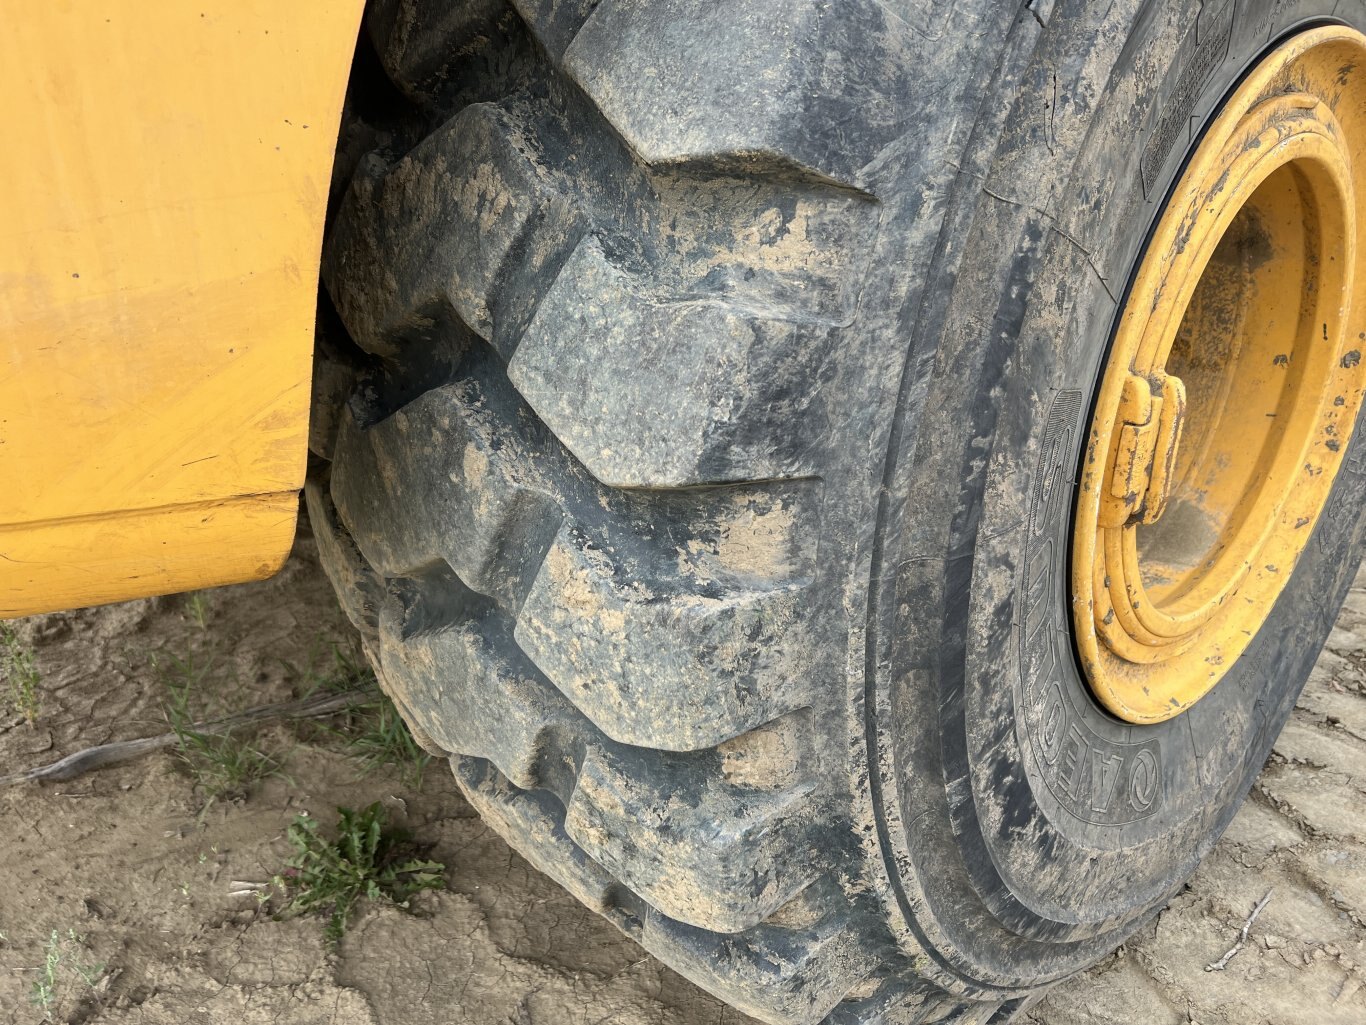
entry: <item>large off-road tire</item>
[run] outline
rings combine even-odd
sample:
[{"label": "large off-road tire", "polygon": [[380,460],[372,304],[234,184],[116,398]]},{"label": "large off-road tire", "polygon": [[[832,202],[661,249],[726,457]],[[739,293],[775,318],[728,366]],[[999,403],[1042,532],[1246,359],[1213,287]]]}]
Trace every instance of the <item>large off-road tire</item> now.
[{"label": "large off-road tire", "polygon": [[533,863],[699,985],[765,1022],[1005,1022],[1047,985],[1094,963],[1166,902],[1230,820],[1294,701],[1362,554],[1366,466],[1359,431],[1291,579],[1243,656],[1206,698],[1166,721],[1142,727],[1108,716],[1094,699],[1069,643],[1068,538],[1085,428],[1126,284],[1200,128],[1266,48],[1315,17],[1366,25],[1358,0],[1002,4],[996,0],[382,0],[372,6],[350,99],[323,278],[338,317],[323,316],[308,504],[327,567],[384,685],[426,746],[449,757],[469,800]]}]

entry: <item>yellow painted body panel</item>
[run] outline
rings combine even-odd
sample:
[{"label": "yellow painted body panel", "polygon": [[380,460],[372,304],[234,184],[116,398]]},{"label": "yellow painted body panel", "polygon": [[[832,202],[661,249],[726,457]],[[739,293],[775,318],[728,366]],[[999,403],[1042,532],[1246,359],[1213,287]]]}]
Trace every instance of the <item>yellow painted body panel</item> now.
[{"label": "yellow painted body panel", "polygon": [[362,7],[362,0],[233,0],[191,5],[179,0],[126,0],[96,5],[68,0],[0,0],[7,35],[0,79],[6,114],[0,157],[0,617],[258,578],[273,572],[288,552],[305,464],[309,385],[320,242],[338,122]]}]

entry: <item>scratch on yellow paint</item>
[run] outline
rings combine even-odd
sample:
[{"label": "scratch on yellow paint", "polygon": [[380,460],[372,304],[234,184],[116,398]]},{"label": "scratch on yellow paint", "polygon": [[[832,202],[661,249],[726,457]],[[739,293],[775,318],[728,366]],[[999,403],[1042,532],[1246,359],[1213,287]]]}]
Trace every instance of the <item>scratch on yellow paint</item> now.
[{"label": "scratch on yellow paint", "polygon": [[6,144],[0,154],[0,617],[259,577],[273,571],[288,550],[305,463],[309,381],[320,238],[339,116],[362,0],[240,0],[192,5],[176,0],[123,0],[99,5],[63,0],[0,0],[7,40],[0,68],[0,94],[6,97]]}]

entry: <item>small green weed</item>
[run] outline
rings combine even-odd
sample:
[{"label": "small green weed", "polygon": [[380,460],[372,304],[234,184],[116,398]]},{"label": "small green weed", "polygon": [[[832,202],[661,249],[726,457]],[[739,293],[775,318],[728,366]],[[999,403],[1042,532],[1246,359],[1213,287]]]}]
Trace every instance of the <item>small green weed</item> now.
[{"label": "small green weed", "polygon": [[387,812],[377,801],[360,811],[339,807],[338,837],[334,842],[321,836],[317,820],[302,814],[288,828],[287,839],[293,850],[285,871],[275,878],[275,885],[286,895],[287,903],[279,917],[286,918],[316,910],[332,909],[324,935],[332,944],[340,940],[359,899],[388,900],[405,909],[410,898],[421,891],[444,888],[444,864],[419,858],[410,833],[387,823]]},{"label": "small green weed", "polygon": [[185,606],[186,612],[190,618],[201,631],[207,628],[209,616],[208,602],[202,592],[193,592],[187,597]]},{"label": "small green weed", "polygon": [[193,653],[183,658],[162,651],[152,656],[153,667],[161,677],[166,693],[165,712],[167,720],[177,739],[176,752],[210,802],[217,799],[239,799],[245,797],[257,783],[269,777],[280,775],[280,765],[277,759],[229,732],[204,732],[194,728],[196,703],[204,682],[212,677],[213,660],[199,661]]},{"label": "small green weed", "polygon": [[334,641],[326,642],[320,637],[314,641],[302,667],[285,659],[279,660],[302,698],[310,697],[318,692],[339,693],[376,685],[373,673],[354,650]]},{"label": "small green weed", "polygon": [[327,731],[340,738],[347,750],[369,770],[391,767],[396,770],[402,783],[413,789],[421,789],[424,773],[431,758],[416,742],[393,703],[380,689],[373,671],[354,653],[334,643],[331,647],[330,667],[318,668],[317,646],[303,668],[285,662],[287,669],[297,682],[305,698],[319,691],[339,693],[354,690],[367,690],[373,692],[373,699],[351,711],[342,726],[323,727]]},{"label": "small green weed", "polygon": [[38,692],[40,677],[32,652],[21,640],[11,626],[0,622],[0,671],[8,682],[10,703],[14,710],[22,714],[31,725],[39,715],[41,703]]},{"label": "small green weed", "polygon": [[53,1010],[61,999],[61,984],[64,978],[73,978],[82,982],[87,989],[94,987],[103,973],[105,966],[86,964],[84,960],[84,938],[68,928],[64,937],[57,929],[53,929],[45,949],[43,965],[38,969],[39,975],[30,989],[30,1000],[43,1011],[45,1018],[50,1018]]},{"label": "small green weed", "polygon": [[347,738],[347,746],[368,770],[389,767],[396,769],[403,784],[415,790],[421,790],[424,772],[432,757],[418,745],[391,700],[381,692],[376,691],[376,700],[360,709],[357,723]]}]

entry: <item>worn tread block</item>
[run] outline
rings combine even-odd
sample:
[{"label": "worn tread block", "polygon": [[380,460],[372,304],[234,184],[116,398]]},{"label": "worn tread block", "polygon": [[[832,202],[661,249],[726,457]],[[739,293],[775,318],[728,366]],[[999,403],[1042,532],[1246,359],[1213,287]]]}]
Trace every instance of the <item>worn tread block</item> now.
[{"label": "worn tread block", "polygon": [[406,728],[414,741],[421,749],[433,758],[449,758],[451,753],[443,746],[425,729],[420,718],[406,702],[406,691],[404,687],[395,684],[389,677],[385,670],[378,650],[373,648],[368,650],[366,656],[370,661],[382,692],[389,697],[402,719]]},{"label": "worn tread block", "polygon": [[448,603],[461,589],[448,571],[436,571],[426,582],[400,581],[391,586],[394,600],[386,604],[380,623],[381,655],[385,679],[421,728],[442,750],[487,759],[517,786],[528,789],[544,785],[537,761],[548,742],[546,734],[555,729],[574,730],[583,719],[557,692],[545,685],[510,643],[498,643],[499,623],[494,615],[468,615],[478,607],[478,596],[468,596],[476,607],[451,616],[449,608],[440,617],[454,622],[421,623],[429,613],[415,607],[437,593],[436,580],[445,585],[441,601]]},{"label": "worn tread block", "polygon": [[591,910],[614,919],[616,881],[590,859],[565,835],[556,799],[548,792],[518,789],[488,762],[478,758],[456,757],[451,760],[454,775],[464,795],[483,820],[502,836],[539,871],[555,881]]},{"label": "worn tread block", "polygon": [[794,766],[775,738],[794,733],[794,723],[779,724],[734,740],[721,751],[682,755],[622,747],[607,740],[518,652],[492,602],[464,587],[444,563],[435,563],[413,577],[391,580],[379,627],[382,678],[389,695],[436,749],[486,759],[520,789],[549,789],[568,807],[567,832],[588,854],[669,916],[723,932],[736,932],[760,922],[815,879],[805,803],[814,786],[809,774]]},{"label": "worn tread block", "polygon": [[484,339],[493,338],[494,314],[505,282],[515,277],[511,265],[524,261],[555,266],[560,252],[569,253],[583,230],[583,218],[572,202],[553,187],[546,172],[528,156],[534,147],[523,137],[523,127],[498,105],[477,102],[464,109],[383,174],[373,164],[358,173],[340,208],[324,259],[324,279],[349,332],[365,350],[390,358],[400,355],[404,338],[438,344],[441,317],[449,310]]},{"label": "worn tread block", "polygon": [[719,162],[776,163],[848,186],[858,182],[857,172],[906,129],[899,99],[914,94],[911,29],[876,0],[749,0],[742,4],[697,0],[602,0],[566,50],[563,64],[646,164]]},{"label": "worn tread block", "polygon": [[566,809],[565,830],[578,846],[640,896],[671,918],[724,933],[740,932],[761,922],[815,879],[812,853],[805,842],[808,822],[801,812],[812,789],[810,782],[782,793],[763,793],[732,787],[715,777],[698,787],[685,787],[669,775],[652,774],[603,750],[588,752]]},{"label": "worn tread block", "polygon": [[408,97],[418,102],[429,102],[439,95],[443,84],[461,63],[468,60],[493,38],[506,34],[505,26],[512,13],[506,0],[461,0],[455,4],[447,0],[371,0],[366,13],[366,27],[386,72]]},{"label": "worn tread block", "polygon": [[539,306],[509,365],[509,377],[538,415],[600,482],[617,487],[682,487],[702,483],[804,476],[814,472],[813,451],[827,429],[818,385],[835,330],[820,320],[794,319],[714,298],[661,300],[648,295],[634,276],[614,265],[597,242],[589,238],[580,243]]},{"label": "worn tread block", "polygon": [[485,598],[465,594],[447,567],[432,567],[422,577],[393,581],[380,626],[382,680],[391,697],[436,749],[485,759],[520,789],[549,789],[567,807],[566,832],[589,856],[670,917],[722,932],[737,932],[761,922],[815,879],[805,806],[814,784],[804,775],[782,791],[734,785],[717,769],[717,755],[675,756],[610,744],[509,643]]},{"label": "worn tread block", "polygon": [[868,196],[818,183],[775,182],[742,173],[720,174],[691,168],[651,172],[649,178],[665,229],[655,234],[668,266],[660,273],[660,287],[692,300],[708,297],[749,308],[758,317],[827,320],[833,325],[847,324],[853,319],[881,210]]},{"label": "worn tread block", "polygon": [[371,638],[376,634],[385,593],[383,581],[377,576],[365,560],[348,531],[342,526],[325,481],[310,477],[305,484],[305,501],[311,528],[319,549],[320,561],[338,595],[347,617],[362,635]]},{"label": "worn tread block", "polygon": [[711,595],[701,588],[669,590],[633,575],[573,525],[565,525],[554,540],[518,614],[516,640],[549,679],[609,737],[623,743],[680,751],[712,747],[809,703],[813,658],[803,599],[806,581],[800,579],[764,589],[717,586]]},{"label": "worn tread block", "polygon": [[507,430],[502,416],[479,383],[470,379],[429,391],[388,418],[364,430],[348,419],[339,433],[331,490],[342,521],[348,525],[366,559],[386,577],[403,576],[439,557],[445,559],[465,585],[515,609],[560,521],[552,485],[535,469],[535,445],[524,445],[517,432]]},{"label": "worn tread block", "polygon": [[554,60],[559,60],[600,0],[511,0],[513,5],[546,51]]},{"label": "worn tread block", "polygon": [[820,1025],[927,1025],[946,1021],[947,1016],[962,1008],[962,1003],[922,980],[892,974],[884,967],[861,982],[856,993],[848,994],[827,1016]]},{"label": "worn tread block", "polygon": [[684,975],[748,1015],[785,1025],[814,1025],[823,1021],[844,995],[872,971],[876,961],[864,950],[844,914],[829,909],[840,904],[826,890],[810,887],[782,910],[782,922],[769,922],[731,936],[688,926],[656,913],[646,915],[639,942],[653,952],[656,944],[668,949],[667,962]]},{"label": "worn tread block", "polygon": [[617,745],[606,739],[513,645],[504,619],[489,599],[465,588],[446,564],[437,562],[409,578],[391,579],[379,626],[382,678],[396,703],[437,749],[485,759],[521,789],[550,789],[567,808],[568,834],[592,857],[670,917],[725,932],[738,932],[765,919],[815,878],[806,802],[815,786],[808,772],[794,762],[791,746],[804,737],[804,719],[774,723],[712,750],[683,755]]},{"label": "worn tread block", "polygon": [[838,1002],[841,996],[872,970],[872,962],[841,914],[830,912],[830,893],[813,894],[811,886],[782,909],[774,922],[727,935],[695,928],[666,916],[624,886],[587,855],[564,830],[562,805],[548,793],[516,789],[485,760],[461,758],[452,760],[456,779],[476,810],[538,868],[682,974],[748,1014],[777,1025],[816,1025]]},{"label": "worn tread block", "polygon": [[337,351],[322,326],[321,321],[315,333],[314,355],[312,373],[308,447],[310,452],[325,460],[331,459],[341,420],[344,415],[349,397],[355,391],[357,375],[355,367]]}]

